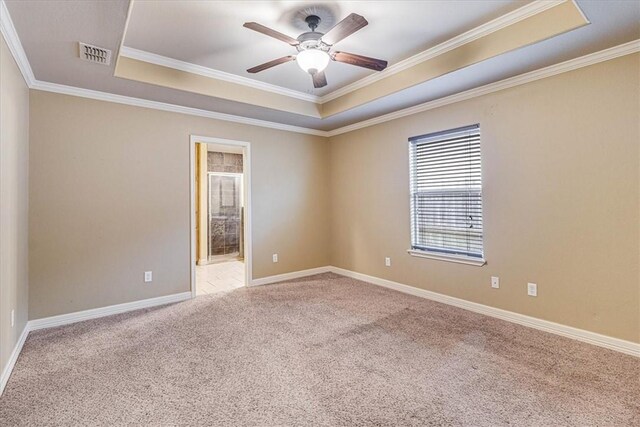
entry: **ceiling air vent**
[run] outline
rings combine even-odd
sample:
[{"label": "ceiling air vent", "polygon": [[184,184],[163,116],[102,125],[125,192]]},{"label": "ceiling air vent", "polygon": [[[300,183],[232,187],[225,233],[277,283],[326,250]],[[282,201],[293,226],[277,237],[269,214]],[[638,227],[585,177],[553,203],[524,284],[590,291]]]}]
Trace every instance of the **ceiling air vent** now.
[{"label": "ceiling air vent", "polygon": [[91,45],[79,42],[79,55],[81,59],[87,61],[104,65],[110,65],[111,55],[111,50],[106,49]]}]

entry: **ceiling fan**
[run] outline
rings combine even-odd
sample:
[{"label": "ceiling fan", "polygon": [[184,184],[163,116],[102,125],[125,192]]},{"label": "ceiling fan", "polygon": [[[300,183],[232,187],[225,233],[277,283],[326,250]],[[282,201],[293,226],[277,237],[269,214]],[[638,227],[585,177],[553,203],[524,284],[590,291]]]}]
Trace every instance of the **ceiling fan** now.
[{"label": "ceiling fan", "polygon": [[369,24],[367,20],[358,14],[352,13],[329,30],[326,34],[315,31],[321,21],[320,17],[313,15],[306,16],[305,20],[311,31],[303,33],[295,39],[286,35],[255,22],[248,22],[243,25],[245,27],[282,41],[296,48],[298,52],[297,55],[290,55],[276,59],[246,70],[250,73],[257,73],[278,65],[295,60],[302,70],[310,74],[315,88],[320,88],[326,86],[327,82],[324,71],[330,60],[366,68],[377,71],[383,71],[387,65],[387,61],[349,53],[331,50],[335,44]]}]

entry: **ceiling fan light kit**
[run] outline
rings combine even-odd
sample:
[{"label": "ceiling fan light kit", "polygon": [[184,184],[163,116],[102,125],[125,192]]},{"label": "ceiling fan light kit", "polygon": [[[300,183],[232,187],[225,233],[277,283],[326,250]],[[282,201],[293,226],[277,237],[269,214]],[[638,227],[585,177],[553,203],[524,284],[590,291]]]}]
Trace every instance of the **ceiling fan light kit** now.
[{"label": "ceiling fan light kit", "polygon": [[297,39],[299,43],[296,47],[298,51],[296,61],[301,69],[309,74],[313,75],[319,72],[323,72],[331,59],[329,55],[330,46],[326,44],[321,40],[323,33],[315,31],[320,22],[320,18],[315,15],[310,15],[304,20],[312,31],[301,34]]},{"label": "ceiling fan light kit", "polygon": [[300,50],[296,57],[296,61],[301,69],[309,74],[313,74],[324,71],[330,60],[329,54],[322,50],[315,48]]},{"label": "ceiling fan light kit", "polygon": [[314,87],[319,88],[326,86],[327,82],[324,71],[331,60],[362,67],[377,71],[381,71],[387,67],[387,61],[344,52],[331,51],[335,44],[369,24],[365,18],[359,15],[352,13],[329,30],[326,34],[315,31],[321,20],[317,15],[308,15],[305,20],[311,31],[303,33],[296,39],[254,22],[244,23],[245,27],[285,42],[296,48],[298,52],[296,56],[291,55],[268,62],[246,70],[250,73],[256,73],[280,64],[295,60],[301,69],[311,75]]}]

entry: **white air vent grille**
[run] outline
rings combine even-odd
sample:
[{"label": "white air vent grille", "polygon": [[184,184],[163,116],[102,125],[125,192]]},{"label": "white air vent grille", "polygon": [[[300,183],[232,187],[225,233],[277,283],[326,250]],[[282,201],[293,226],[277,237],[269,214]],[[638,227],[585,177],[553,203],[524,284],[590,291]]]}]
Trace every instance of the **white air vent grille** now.
[{"label": "white air vent grille", "polygon": [[106,49],[91,45],[79,42],[79,54],[80,58],[86,61],[92,62],[104,65],[110,65],[111,57],[111,50]]}]

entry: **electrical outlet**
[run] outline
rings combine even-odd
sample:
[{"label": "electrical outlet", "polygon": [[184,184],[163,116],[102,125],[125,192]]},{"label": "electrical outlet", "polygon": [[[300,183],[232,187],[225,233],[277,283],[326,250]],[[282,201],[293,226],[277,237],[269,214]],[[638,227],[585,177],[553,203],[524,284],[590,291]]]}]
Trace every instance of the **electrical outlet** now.
[{"label": "electrical outlet", "polygon": [[494,288],[499,288],[500,286],[499,281],[499,277],[495,276],[492,276],[491,279],[491,287]]},{"label": "electrical outlet", "polygon": [[391,265],[391,258],[389,257],[385,257],[385,266],[390,267]]},{"label": "electrical outlet", "polygon": [[536,297],[537,295],[537,284],[533,283],[528,283],[527,286],[527,292],[529,296],[533,296]]},{"label": "electrical outlet", "polygon": [[273,263],[277,263],[278,261],[278,254],[273,254],[272,257]]},{"label": "electrical outlet", "polygon": [[145,272],[144,273],[144,282],[152,282],[152,271],[147,271]]},{"label": "electrical outlet", "polygon": [[15,324],[15,311],[13,308],[11,311],[11,320],[10,318],[11,327],[13,328]]}]

